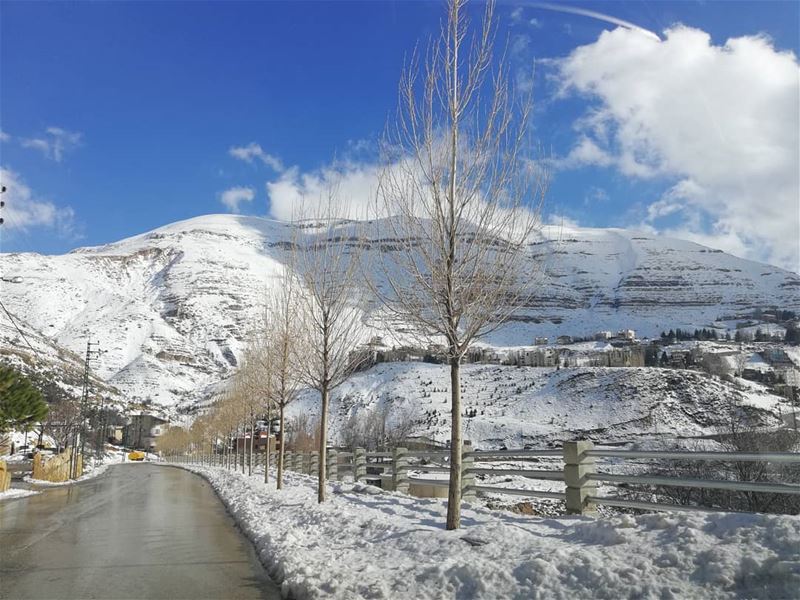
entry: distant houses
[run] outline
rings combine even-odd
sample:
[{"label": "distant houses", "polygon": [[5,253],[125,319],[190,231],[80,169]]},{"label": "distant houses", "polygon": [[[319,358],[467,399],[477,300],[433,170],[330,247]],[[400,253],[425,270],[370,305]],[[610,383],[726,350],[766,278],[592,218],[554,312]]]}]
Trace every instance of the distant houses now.
[{"label": "distant houses", "polygon": [[122,429],[122,442],[124,446],[131,448],[152,451],[156,448],[156,441],[158,437],[164,433],[169,421],[152,414],[140,413],[130,415],[130,422]]},{"label": "distant houses", "polygon": [[[617,331],[601,330],[588,337],[561,335],[555,337],[535,336],[528,346],[513,348],[496,348],[479,345],[471,347],[464,356],[464,363],[497,364],[513,366],[556,368],[583,367],[652,367],[701,370],[716,376],[728,378],[741,377],[769,385],[775,392],[790,397],[800,392],[800,365],[795,364],[781,345],[756,345],[757,352],[745,350],[743,343],[719,339],[712,330],[699,330],[687,339],[681,330],[662,335],[660,339],[640,341],[634,329],[626,328]],[[388,348],[382,337],[374,337],[359,350],[368,354],[368,360],[359,360],[361,369],[382,362],[418,361],[441,364],[447,362],[446,348],[438,343],[424,347],[404,346]]]}]

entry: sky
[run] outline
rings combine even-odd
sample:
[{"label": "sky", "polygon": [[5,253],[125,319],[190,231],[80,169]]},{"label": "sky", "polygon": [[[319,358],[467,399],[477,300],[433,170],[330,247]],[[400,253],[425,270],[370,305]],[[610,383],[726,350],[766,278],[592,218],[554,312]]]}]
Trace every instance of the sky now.
[{"label": "sky", "polygon": [[[372,196],[379,167],[378,142],[396,107],[398,79],[414,48],[437,33],[445,12],[442,2],[5,2],[0,3],[0,164],[5,203],[0,250],[62,253],[79,246],[105,244],[192,216],[225,212],[289,219],[299,198],[312,196],[334,179],[349,202],[364,203]],[[544,207],[544,221],[589,227],[623,227],[694,240],[735,254],[800,272],[800,66],[800,2],[561,2],[556,5],[510,1],[497,4],[497,46],[517,88],[532,91],[535,105],[530,133],[530,158],[548,169],[551,181]],[[483,5],[473,1],[466,14],[479,22]]]}]

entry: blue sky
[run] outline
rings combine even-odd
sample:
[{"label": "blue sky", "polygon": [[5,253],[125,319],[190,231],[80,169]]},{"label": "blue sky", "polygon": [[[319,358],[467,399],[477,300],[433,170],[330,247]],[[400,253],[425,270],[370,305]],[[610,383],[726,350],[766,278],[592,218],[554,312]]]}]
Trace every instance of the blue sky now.
[{"label": "blue sky", "polygon": [[[280,205],[336,171],[343,171],[353,195],[363,193],[376,158],[371,150],[396,102],[397,82],[405,60],[417,42],[435,34],[445,10],[440,2],[122,2],[90,3],[3,2],[0,6],[0,165],[8,188],[2,251],[64,252],[76,246],[106,243],[191,216],[235,210],[248,214],[281,216]],[[635,24],[660,36],[660,41],[597,18],[565,13],[522,1],[498,4],[498,36],[509,41],[511,70],[523,83],[536,59],[534,133],[552,158],[552,184],[547,200],[547,218],[587,226],[635,227],[690,238],[745,256],[798,270],[797,157],[798,2],[779,2],[574,2],[560,5],[586,9]],[[474,2],[469,13],[478,18],[483,7]]]}]

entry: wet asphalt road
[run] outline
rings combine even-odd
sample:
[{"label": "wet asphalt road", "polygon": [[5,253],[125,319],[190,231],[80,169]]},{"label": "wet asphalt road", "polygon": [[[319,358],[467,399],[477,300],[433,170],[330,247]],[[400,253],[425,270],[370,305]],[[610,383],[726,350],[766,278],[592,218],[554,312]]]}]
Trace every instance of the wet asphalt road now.
[{"label": "wet asphalt road", "polygon": [[116,465],[97,478],[75,485],[47,489],[42,494],[0,503],[0,598],[82,599],[87,598],[129,599],[172,598],[219,599],[280,598],[279,590],[261,566],[249,541],[241,534],[208,483],[199,477],[181,469],[145,464]]}]

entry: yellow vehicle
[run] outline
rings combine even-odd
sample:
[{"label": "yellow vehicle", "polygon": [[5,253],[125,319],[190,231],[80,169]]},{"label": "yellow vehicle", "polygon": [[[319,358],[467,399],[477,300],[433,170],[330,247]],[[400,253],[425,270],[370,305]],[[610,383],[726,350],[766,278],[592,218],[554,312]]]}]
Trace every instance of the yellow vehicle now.
[{"label": "yellow vehicle", "polygon": [[135,451],[130,452],[128,455],[128,459],[131,461],[142,461],[144,460],[146,456],[144,452],[135,450]]}]

